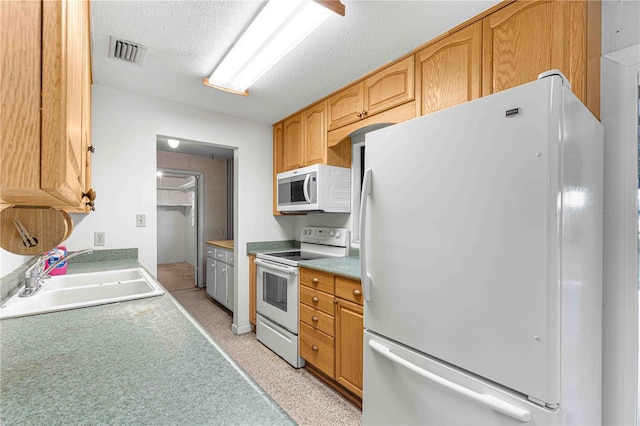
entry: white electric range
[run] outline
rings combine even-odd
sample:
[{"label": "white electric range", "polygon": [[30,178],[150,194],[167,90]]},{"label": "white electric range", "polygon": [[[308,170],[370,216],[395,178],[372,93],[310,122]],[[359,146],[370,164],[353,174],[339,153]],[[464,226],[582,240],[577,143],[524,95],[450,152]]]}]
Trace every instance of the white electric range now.
[{"label": "white electric range", "polygon": [[304,360],[299,357],[298,344],[298,310],[299,296],[298,261],[348,256],[349,248],[349,231],[345,228],[304,227],[301,232],[300,240],[301,244],[300,249],[292,249],[258,253],[255,260],[257,267],[257,310],[256,333],[256,338],[296,368],[304,366]]}]

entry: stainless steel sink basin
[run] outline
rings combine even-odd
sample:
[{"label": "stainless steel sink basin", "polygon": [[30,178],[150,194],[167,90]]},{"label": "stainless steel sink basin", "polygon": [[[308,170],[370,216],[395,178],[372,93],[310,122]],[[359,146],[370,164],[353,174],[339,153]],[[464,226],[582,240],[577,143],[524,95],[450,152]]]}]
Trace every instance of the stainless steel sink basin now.
[{"label": "stainless steel sink basin", "polygon": [[18,317],[79,308],[163,295],[164,291],[158,283],[142,268],[125,269],[66,275],[54,276],[45,281],[41,290],[35,295],[28,297],[20,297],[16,294],[6,301],[0,308],[0,319]]}]

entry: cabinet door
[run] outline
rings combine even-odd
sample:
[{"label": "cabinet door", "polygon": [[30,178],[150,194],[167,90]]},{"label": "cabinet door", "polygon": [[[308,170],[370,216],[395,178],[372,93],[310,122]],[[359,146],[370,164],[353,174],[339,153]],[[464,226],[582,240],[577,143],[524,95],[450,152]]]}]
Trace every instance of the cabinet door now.
[{"label": "cabinet door", "polygon": [[216,263],[215,259],[211,257],[207,257],[206,281],[206,290],[207,294],[211,297],[215,297],[215,290],[216,268]]},{"label": "cabinet door", "polygon": [[229,264],[225,265],[226,269],[226,302],[225,306],[230,310],[233,311],[234,279],[234,266]]},{"label": "cabinet door", "polygon": [[290,170],[302,167],[303,163],[303,135],[302,112],[284,121],[283,154],[283,171]]},{"label": "cabinet door", "polygon": [[327,164],[327,137],[326,114],[326,101],[322,101],[303,111],[303,130],[304,152],[304,166],[321,163],[322,164]]},{"label": "cabinet door", "polygon": [[363,105],[363,117],[370,116],[410,101],[414,99],[414,56],[412,55],[391,65],[383,70],[368,78],[364,82]]},{"label": "cabinet door", "polygon": [[[595,114],[599,116],[599,91],[587,89],[587,78],[591,84],[599,86],[599,57],[600,25],[598,21],[600,3],[588,1],[519,1],[508,5],[483,19],[483,96],[535,80],[540,73],[553,69],[558,69],[566,75],[572,86],[572,90]],[[587,61],[596,63],[587,70]],[[591,91],[592,98],[587,97],[587,90]]]},{"label": "cabinet door", "polygon": [[273,126],[273,215],[281,215],[277,210],[277,174],[284,171],[283,165],[284,141],[284,122],[279,122]]},{"label": "cabinet door", "polygon": [[327,103],[327,111],[328,129],[332,130],[357,121],[361,119],[364,106],[363,93],[363,83],[357,83],[330,97]]},{"label": "cabinet door", "polygon": [[482,22],[476,22],[428,46],[416,54],[416,72],[418,76],[419,104],[419,114],[424,115],[481,97],[482,71]]},{"label": "cabinet door", "polygon": [[255,326],[256,322],[257,288],[257,267],[254,262],[256,256],[252,254],[249,258],[249,320],[251,324]]},{"label": "cabinet door", "polygon": [[227,304],[227,266],[224,262],[216,261],[215,278],[215,293],[214,297],[217,301],[226,306]]},{"label": "cabinet door", "polygon": [[348,302],[342,299],[336,298],[335,335],[335,377],[336,381],[358,396],[362,398],[363,368],[363,335],[364,331],[363,320],[363,307],[354,303]]},{"label": "cabinet door", "polygon": [[42,24],[42,120],[41,159],[41,189],[61,200],[58,206],[81,207],[85,185],[85,176],[87,145],[88,139],[83,126],[88,121],[86,116],[88,112],[84,91],[87,74],[84,67],[89,65],[85,58],[86,54],[88,12],[87,3],[83,1],[63,2],[44,1],[42,5],[43,18]]}]

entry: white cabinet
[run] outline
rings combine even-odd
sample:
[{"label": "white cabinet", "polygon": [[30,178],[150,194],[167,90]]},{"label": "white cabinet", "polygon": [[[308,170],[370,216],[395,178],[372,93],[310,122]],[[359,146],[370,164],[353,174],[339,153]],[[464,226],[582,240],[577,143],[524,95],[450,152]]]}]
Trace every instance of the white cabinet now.
[{"label": "white cabinet", "polygon": [[209,247],[207,250],[207,268],[206,291],[212,298],[229,309],[233,311],[234,268],[234,256],[233,251],[217,247],[213,248]]}]

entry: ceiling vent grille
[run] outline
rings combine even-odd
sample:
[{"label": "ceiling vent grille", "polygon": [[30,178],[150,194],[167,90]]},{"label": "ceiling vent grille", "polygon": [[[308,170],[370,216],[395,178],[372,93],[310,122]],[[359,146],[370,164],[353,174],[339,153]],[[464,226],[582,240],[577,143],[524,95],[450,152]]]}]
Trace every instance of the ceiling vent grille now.
[{"label": "ceiling vent grille", "polygon": [[147,47],[140,45],[140,44],[120,39],[110,36],[109,53],[108,57],[110,57],[139,65],[143,64],[146,53]]}]

